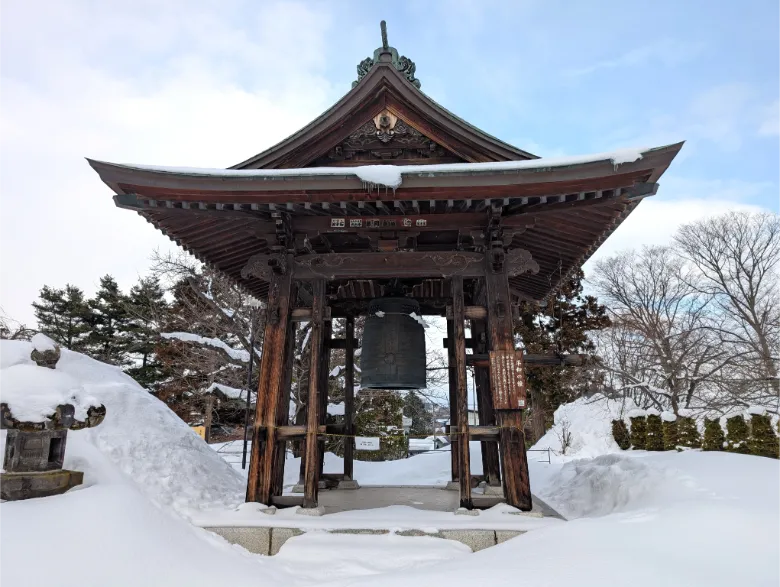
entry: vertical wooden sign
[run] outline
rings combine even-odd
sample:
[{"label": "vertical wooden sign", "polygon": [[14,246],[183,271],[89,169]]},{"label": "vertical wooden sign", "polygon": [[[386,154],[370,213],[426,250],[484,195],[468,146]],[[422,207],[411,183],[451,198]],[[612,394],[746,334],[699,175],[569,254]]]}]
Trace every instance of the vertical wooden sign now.
[{"label": "vertical wooden sign", "polygon": [[526,383],[525,379],[523,355],[522,351],[510,350],[496,350],[490,352],[490,380],[493,391],[494,408],[498,410],[512,410],[525,408],[526,400]]}]

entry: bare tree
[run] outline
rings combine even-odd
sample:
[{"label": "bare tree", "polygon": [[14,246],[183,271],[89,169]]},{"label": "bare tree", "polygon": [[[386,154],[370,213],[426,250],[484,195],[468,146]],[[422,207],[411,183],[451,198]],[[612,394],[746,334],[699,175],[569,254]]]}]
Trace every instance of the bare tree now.
[{"label": "bare tree", "polygon": [[615,329],[610,332],[607,369],[613,372],[611,383],[624,393],[641,392],[641,397],[660,408],[670,408],[676,413],[680,407],[690,407],[694,400],[704,401],[707,390],[706,384],[727,365],[730,357],[713,334],[710,297],[702,294],[702,289],[683,261],[668,247],[644,247],[640,252],[628,251],[597,263],[593,282],[608,307]]},{"label": "bare tree", "polygon": [[733,349],[735,361],[723,388],[729,391],[734,402],[744,404],[769,401],[776,406],[780,390],[778,378],[778,349],[780,345],[780,296],[778,274],[780,263],[780,216],[769,212],[753,213],[734,211],[721,216],[705,219],[683,226],[674,238],[677,251],[696,269],[696,287],[704,294],[711,297],[718,314],[717,331],[724,343]]},{"label": "bare tree", "polygon": [[0,339],[15,340],[30,340],[35,333],[35,330],[29,328],[24,324],[6,315],[4,311],[0,307]]}]

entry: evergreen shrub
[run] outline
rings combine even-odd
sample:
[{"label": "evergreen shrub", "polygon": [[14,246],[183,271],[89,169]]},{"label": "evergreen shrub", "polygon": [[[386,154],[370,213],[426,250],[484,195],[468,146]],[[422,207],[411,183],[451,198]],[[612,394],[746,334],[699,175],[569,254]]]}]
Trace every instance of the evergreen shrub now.
[{"label": "evergreen shrub", "polygon": [[679,417],[677,421],[678,435],[677,441],[679,446],[690,448],[701,448],[702,444],[701,437],[695,421],[692,417]]},{"label": "evergreen shrub", "polygon": [[631,446],[631,441],[628,428],[622,419],[616,419],[612,421],[612,435],[618,445],[622,450],[628,450]]},{"label": "evergreen shrub", "polygon": [[750,454],[772,458],[779,458],[780,444],[778,437],[772,428],[770,417],[767,415],[751,414],[750,434],[748,445]]},{"label": "evergreen shrub", "polygon": [[660,416],[655,414],[648,414],[647,418],[646,435],[646,449],[649,451],[664,451],[664,442],[662,421]]},{"label": "evergreen shrub", "polygon": [[642,450],[646,449],[646,418],[643,416],[630,417],[631,424],[630,439],[632,448],[636,450]]},{"label": "evergreen shrub", "polygon": [[727,419],[726,424],[727,431],[726,440],[726,451],[742,454],[749,454],[750,450],[748,443],[750,432],[747,423],[742,415],[737,415]]}]

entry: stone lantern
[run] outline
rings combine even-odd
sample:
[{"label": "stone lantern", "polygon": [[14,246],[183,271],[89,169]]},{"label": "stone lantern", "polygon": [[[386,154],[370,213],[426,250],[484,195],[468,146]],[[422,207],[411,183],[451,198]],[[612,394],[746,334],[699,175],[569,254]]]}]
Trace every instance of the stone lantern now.
[{"label": "stone lantern", "polygon": [[[20,421],[14,417],[11,406],[0,402],[0,428],[7,430],[7,434],[2,477],[0,485],[0,498],[11,501],[61,494],[83,482],[83,472],[62,469],[68,430],[76,430],[95,426],[101,423],[106,413],[104,405],[88,407],[86,418],[82,421],[74,418],[75,408],[70,404],[59,404],[53,413],[43,422]],[[54,369],[60,354],[59,348],[52,347],[42,351],[35,349],[31,357],[39,366]]]}]

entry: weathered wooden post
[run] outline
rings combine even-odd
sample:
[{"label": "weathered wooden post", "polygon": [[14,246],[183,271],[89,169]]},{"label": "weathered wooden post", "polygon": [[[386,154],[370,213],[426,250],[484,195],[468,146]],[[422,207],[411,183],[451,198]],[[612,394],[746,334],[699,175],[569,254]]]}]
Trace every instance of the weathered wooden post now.
[{"label": "weathered wooden post", "polygon": [[354,316],[350,315],[346,317],[345,338],[345,371],[344,375],[345,385],[345,392],[344,399],[345,407],[344,482],[354,481],[354,443],[355,427],[354,376]]},{"label": "weathered wooden post", "polygon": [[270,504],[272,495],[274,471],[273,463],[278,462],[280,445],[277,441],[277,413],[280,407],[284,377],[285,351],[287,347],[288,325],[291,307],[292,274],[289,270],[282,274],[273,276],[270,284],[264,340],[264,349],[261,360],[256,411],[253,429],[252,446],[246,500]]},{"label": "weathered wooden post", "polygon": [[306,426],[304,488],[303,508],[315,508],[318,504],[318,490],[320,474],[320,442],[318,437],[321,403],[319,392],[322,380],[321,376],[324,336],[325,284],[324,279],[313,279],[312,283],[313,297],[312,305],[310,342],[311,346],[310,360],[309,387]]},{"label": "weathered wooden post", "polygon": [[522,368],[522,355],[515,351],[508,275],[504,264],[497,270],[489,257],[485,280],[488,306],[488,333],[490,353],[490,387],[499,430],[499,448],[501,456],[501,475],[506,503],[525,511],[532,510],[532,504],[525,443],[522,426],[522,408],[525,404],[524,385],[524,374]]},{"label": "weathered wooden post", "polygon": [[452,444],[458,444],[458,475],[460,494],[460,506],[472,509],[471,486],[468,409],[465,340],[465,322],[463,278],[457,275],[451,279],[453,300],[452,308],[453,340],[450,344],[453,348],[454,367],[456,378],[457,433],[457,442]]}]

